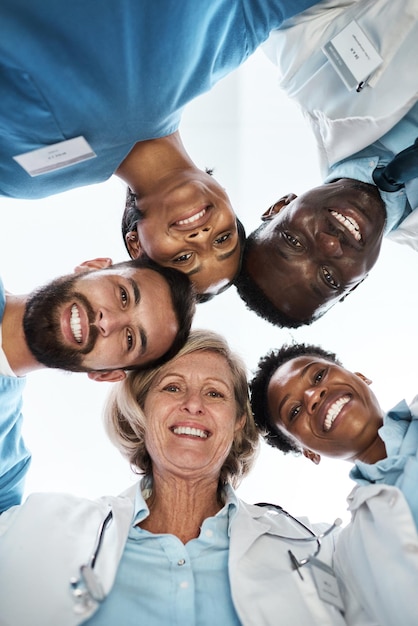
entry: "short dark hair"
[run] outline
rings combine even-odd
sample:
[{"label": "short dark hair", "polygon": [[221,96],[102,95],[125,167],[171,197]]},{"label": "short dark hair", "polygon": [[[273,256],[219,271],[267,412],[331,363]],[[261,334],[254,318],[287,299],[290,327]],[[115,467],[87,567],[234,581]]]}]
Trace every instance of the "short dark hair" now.
[{"label": "short dark hair", "polygon": [[[149,363],[144,367],[149,367],[159,365],[174,357],[187,341],[190,331],[195,311],[196,298],[193,286],[187,275],[175,269],[161,266],[150,259],[141,257],[141,258],[116,264],[119,266],[127,266],[135,268],[143,268],[150,269],[158,273],[165,279],[169,286],[171,298],[179,329],[171,346],[161,357]],[[140,366],[133,366],[129,369],[138,369]]]},{"label": "short dark hair", "polygon": [[[122,218],[121,227],[123,241],[129,255],[129,247],[126,240],[126,235],[130,232],[135,230],[138,222],[142,220],[142,215],[136,204],[136,195],[128,185],[126,193],[125,208]],[[239,243],[241,250],[239,265],[237,273],[230,282],[220,288],[216,294],[195,294],[196,302],[199,303],[203,303],[210,300],[215,296],[225,291],[234,284],[236,279],[240,272],[242,261],[242,256],[244,252],[246,237],[245,228],[238,218],[236,219]],[[142,258],[150,258],[146,255],[142,255]],[[208,170],[207,173],[211,175]]]},{"label": "short dark hair", "polygon": [[303,325],[309,325],[320,316],[316,315],[306,320],[298,320],[286,314],[278,309],[261,289],[249,274],[247,270],[247,262],[250,251],[254,248],[259,232],[265,227],[267,222],[263,223],[247,237],[245,246],[242,257],[241,269],[234,281],[235,286],[239,295],[244,302],[247,308],[255,313],[263,319],[276,326],[292,328],[297,328]]},{"label": "short dark hair", "polygon": [[123,241],[129,255],[129,248],[126,239],[126,235],[131,231],[135,230],[137,223],[142,219],[142,215],[136,204],[136,195],[129,186],[127,186],[126,193],[125,204],[125,208],[122,217],[121,226]]},{"label": "short dark hair", "polygon": [[322,358],[336,364],[341,365],[335,353],[327,351],[319,346],[304,343],[284,345],[279,349],[272,350],[260,359],[254,376],[250,383],[251,404],[256,424],[266,442],[273,447],[280,449],[285,453],[291,452],[300,452],[301,448],[292,438],[274,424],[269,413],[267,397],[268,387],[272,377],[279,367],[285,363],[298,357],[307,355]]}]

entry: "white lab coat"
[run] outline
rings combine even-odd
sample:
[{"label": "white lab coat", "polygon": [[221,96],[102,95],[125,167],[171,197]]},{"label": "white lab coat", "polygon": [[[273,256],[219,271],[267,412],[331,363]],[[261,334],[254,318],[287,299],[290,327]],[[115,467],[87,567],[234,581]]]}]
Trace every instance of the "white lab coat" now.
[{"label": "white lab coat", "polygon": [[[324,0],[284,23],[280,30],[273,31],[262,47],[269,58],[279,68],[279,85],[290,97],[298,102],[314,133],[318,148],[321,171],[325,178],[330,166],[372,144],[397,124],[418,100],[418,76],[416,70],[418,55],[418,2],[414,0]],[[383,63],[372,76],[367,86],[361,92],[349,91],[320,48],[352,21],[356,20],[383,59]]]},{"label": "white lab coat", "polygon": [[[22,505],[9,510],[0,517],[0,625],[5,626],[73,626],[82,623],[92,615],[98,606],[94,600],[87,605],[77,603],[70,585],[70,579],[79,577],[81,565],[87,563],[91,555],[99,527],[111,507],[113,514],[113,520],[103,535],[103,542],[94,568],[106,595],[111,590],[133,516],[135,487],[118,497],[108,497],[93,501],[68,495],[52,494],[34,494]],[[338,609],[320,600],[309,567],[305,566],[302,571],[304,580],[292,569],[288,553],[290,547],[300,559],[315,551],[316,542],[294,544],[278,538],[277,534],[289,537],[307,536],[305,532],[284,516],[240,501],[238,511],[231,524],[229,567],[232,597],[240,620],[246,626],[274,625],[344,626],[345,622]],[[335,536],[324,539],[320,558],[330,564]]]},{"label": "white lab coat", "polygon": [[402,493],[398,488],[381,484],[371,484],[355,487],[348,499],[349,509],[352,513],[352,521],[339,535],[335,558],[335,569],[341,580],[342,595],[348,598],[356,597],[359,603],[346,601],[346,619],[349,624],[373,623],[379,626],[418,626],[418,534],[408,505]]},{"label": "white lab coat", "polygon": [[[398,559],[396,588],[409,585],[403,599],[415,594],[418,572],[418,540],[413,522],[401,492],[393,487],[371,485],[358,490],[359,495],[353,506],[357,511],[357,521],[337,536],[333,534],[322,541],[321,560],[329,564],[336,557],[347,615],[346,621],[335,608],[319,599],[309,565],[301,570],[304,580],[290,566],[288,548],[292,549],[298,558],[304,558],[315,550],[315,542],[297,544],[281,539],[278,535],[289,537],[306,536],[298,527],[284,516],[240,501],[238,511],[231,524],[229,567],[232,598],[240,620],[245,626],[280,625],[294,626],[391,625],[413,626],[408,616],[418,611],[402,602],[397,607],[398,621],[375,622],[374,615],[391,614],[399,595],[393,594],[388,584],[377,599],[374,589],[379,588],[380,580],[390,578],[392,565],[385,560],[386,541],[391,541]],[[87,563],[91,555],[99,527],[111,507],[114,519],[104,534],[101,548],[94,568],[106,595],[111,590],[133,516],[136,486],[118,497],[106,497],[93,501],[64,494],[34,494],[21,506],[12,508],[0,517],[0,626],[74,626],[87,620],[98,606],[94,600],[85,606],[76,602],[69,579],[79,577],[81,565]],[[397,548],[403,541],[407,547],[407,567],[403,567],[404,553],[398,553]],[[368,495],[372,498],[372,510],[378,513],[376,518],[370,517]],[[366,550],[372,537],[372,551]]]}]

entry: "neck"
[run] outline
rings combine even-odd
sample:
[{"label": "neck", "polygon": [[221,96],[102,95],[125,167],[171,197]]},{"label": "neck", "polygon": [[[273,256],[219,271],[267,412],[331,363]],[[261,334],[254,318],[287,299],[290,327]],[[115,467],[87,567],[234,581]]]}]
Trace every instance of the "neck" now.
[{"label": "neck", "polygon": [[23,376],[30,372],[45,367],[37,361],[28,348],[23,328],[23,319],[27,296],[15,296],[7,294],[6,297],[6,304],[2,324],[2,347],[11,368],[17,376]]},{"label": "neck", "polygon": [[196,170],[196,166],[190,158],[185,149],[178,131],[165,137],[139,142],[135,144],[131,151],[117,169],[115,174],[130,186],[132,191],[140,197],[146,195],[159,187],[168,177],[177,176],[179,172],[189,169]]},{"label": "neck", "polygon": [[190,481],[181,479],[171,475],[162,477],[153,475],[153,483],[152,494],[147,503],[151,513],[148,518],[140,523],[141,527],[155,534],[172,534],[176,536],[184,543],[199,536],[200,529],[205,519],[214,515],[221,509],[223,505],[218,496],[218,483],[213,481],[199,480]]},{"label": "neck", "polygon": [[385,445],[382,439],[377,434],[375,439],[369,447],[364,451],[355,457],[353,460],[357,460],[362,461],[369,464],[373,464],[387,457],[387,453]]}]

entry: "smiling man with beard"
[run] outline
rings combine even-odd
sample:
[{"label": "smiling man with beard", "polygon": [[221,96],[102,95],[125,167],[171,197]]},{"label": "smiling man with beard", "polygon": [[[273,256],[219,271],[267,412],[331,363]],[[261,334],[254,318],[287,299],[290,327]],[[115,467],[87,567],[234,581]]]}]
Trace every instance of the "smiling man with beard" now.
[{"label": "smiling man with beard", "polygon": [[15,296],[5,292],[0,280],[0,444],[2,448],[1,464],[8,478],[8,489],[4,499],[9,506],[19,503],[23,492],[23,479],[30,461],[30,454],[22,442],[20,435],[22,424],[22,395],[26,373],[46,367],[57,368],[77,372],[87,372],[90,378],[100,381],[115,381],[125,378],[125,370],[161,362],[176,354],[187,340],[195,308],[194,292],[187,275],[170,268],[162,268],[151,261],[137,260],[113,265],[110,259],[104,258],[86,262],[76,268],[75,274],[61,277],[28,295]]}]

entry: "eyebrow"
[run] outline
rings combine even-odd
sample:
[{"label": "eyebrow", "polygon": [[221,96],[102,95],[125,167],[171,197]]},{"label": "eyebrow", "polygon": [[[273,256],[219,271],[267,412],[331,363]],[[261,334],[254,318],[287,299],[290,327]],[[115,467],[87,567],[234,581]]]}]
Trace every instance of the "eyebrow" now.
[{"label": "eyebrow", "polygon": [[137,283],[130,277],[127,279],[132,289],[134,296],[134,302],[135,306],[137,306],[141,300],[141,296],[139,288]]},{"label": "eyebrow", "polygon": [[[315,362],[311,362],[304,366],[300,375],[300,378],[304,378],[311,367],[315,365]],[[280,420],[281,418],[281,411],[284,405],[289,398],[290,394],[286,394],[286,395],[282,400],[279,405],[278,409]]]},{"label": "eyebrow", "polygon": [[[236,244],[233,249],[227,252],[223,253],[217,257],[216,258],[217,261],[222,261],[232,256],[236,251],[237,250],[240,243],[239,239],[238,239]],[[188,272],[187,273],[188,276],[198,273],[202,268],[202,264],[200,264],[200,265]]]},{"label": "eyebrow", "polygon": [[138,329],[141,340],[141,348],[139,352],[140,356],[145,354],[147,350],[148,340],[145,331],[141,325]]},{"label": "eyebrow", "polygon": [[[138,306],[141,300],[141,295],[140,290],[136,281],[129,276],[128,281],[132,289],[134,296],[134,306]],[[142,326],[138,326],[138,331],[141,341],[141,346],[139,351],[139,355],[144,355],[146,352],[148,344],[148,339],[145,331]]]}]

